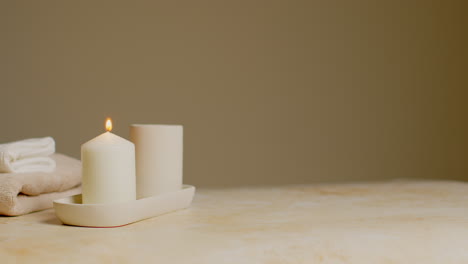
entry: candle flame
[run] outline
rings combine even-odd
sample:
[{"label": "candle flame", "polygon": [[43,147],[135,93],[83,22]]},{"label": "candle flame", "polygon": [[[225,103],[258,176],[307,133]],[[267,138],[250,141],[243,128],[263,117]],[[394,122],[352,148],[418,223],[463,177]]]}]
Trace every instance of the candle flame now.
[{"label": "candle flame", "polygon": [[106,131],[110,132],[112,129],[112,122],[111,118],[107,118],[105,123]]}]

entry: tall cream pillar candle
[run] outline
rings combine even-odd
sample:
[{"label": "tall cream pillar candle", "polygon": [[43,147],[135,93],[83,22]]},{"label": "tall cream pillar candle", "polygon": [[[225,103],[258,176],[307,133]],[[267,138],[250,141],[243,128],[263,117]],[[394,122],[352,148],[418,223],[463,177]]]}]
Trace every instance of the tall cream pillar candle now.
[{"label": "tall cream pillar candle", "polygon": [[108,131],[89,141],[81,146],[82,172],[82,202],[85,204],[106,204],[136,200],[135,156],[135,147],[133,143],[110,132],[112,125],[109,118],[106,124],[106,128]]},{"label": "tall cream pillar candle", "polygon": [[139,125],[135,124],[130,126],[130,140],[135,144],[136,152],[137,197],[139,199],[169,192],[180,190],[182,186],[183,170],[183,126],[179,125]]}]

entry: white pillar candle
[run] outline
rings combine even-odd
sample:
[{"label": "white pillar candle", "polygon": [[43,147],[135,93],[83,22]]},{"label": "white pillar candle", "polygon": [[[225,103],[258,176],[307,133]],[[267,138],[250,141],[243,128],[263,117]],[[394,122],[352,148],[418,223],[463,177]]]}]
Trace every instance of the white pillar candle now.
[{"label": "white pillar candle", "polygon": [[81,146],[82,172],[82,203],[87,204],[106,204],[136,200],[135,156],[135,147],[133,143],[110,132],[112,125],[109,118],[105,125],[108,132],[106,132],[87,142]]},{"label": "white pillar candle", "polygon": [[169,192],[177,191],[182,188],[183,168],[183,126],[179,125],[131,125],[130,130],[130,140],[135,144],[136,152],[137,198],[139,199]]}]

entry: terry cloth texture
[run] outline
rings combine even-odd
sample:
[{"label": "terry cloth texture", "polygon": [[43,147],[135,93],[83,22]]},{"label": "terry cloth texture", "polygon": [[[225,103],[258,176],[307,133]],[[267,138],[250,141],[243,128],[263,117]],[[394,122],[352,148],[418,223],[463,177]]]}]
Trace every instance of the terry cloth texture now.
[{"label": "terry cloth texture", "polygon": [[23,173],[24,172],[53,172],[56,166],[55,162],[52,158],[48,157],[55,152],[55,142],[53,138],[49,137],[42,138],[34,138],[17,141],[4,144],[0,144],[0,173],[2,172],[6,173],[11,172]]},{"label": "terry cloth texture", "polygon": [[0,173],[0,214],[3,215],[15,216],[53,207],[53,200],[58,199],[77,194],[81,192],[80,183],[81,185],[81,161],[61,154],[53,154],[51,157],[57,165],[55,170],[49,173],[41,172],[17,173]]}]

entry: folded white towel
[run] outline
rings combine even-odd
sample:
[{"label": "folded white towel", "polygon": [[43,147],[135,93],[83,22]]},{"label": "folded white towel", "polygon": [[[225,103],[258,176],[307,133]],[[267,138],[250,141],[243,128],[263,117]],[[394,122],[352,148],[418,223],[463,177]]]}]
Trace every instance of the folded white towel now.
[{"label": "folded white towel", "polygon": [[35,138],[18,141],[4,144],[0,144],[0,172],[6,172],[10,173],[15,172],[21,173],[28,172],[51,172],[55,169],[56,165],[55,161],[49,156],[55,152],[55,142],[53,138],[49,137],[43,138]]}]

